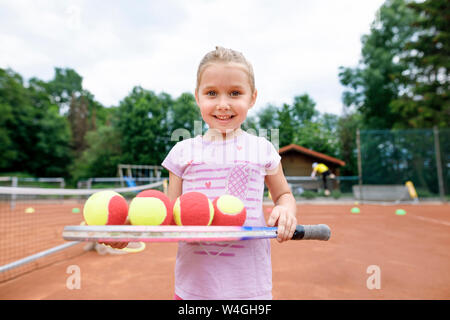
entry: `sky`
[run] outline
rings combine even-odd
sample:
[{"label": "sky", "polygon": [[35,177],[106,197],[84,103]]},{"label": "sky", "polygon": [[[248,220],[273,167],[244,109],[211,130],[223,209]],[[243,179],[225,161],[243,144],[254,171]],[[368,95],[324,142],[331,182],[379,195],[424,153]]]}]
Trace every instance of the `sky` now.
[{"label": "sky", "polygon": [[257,0],[161,0],[150,1],[127,0],[91,1],[87,0],[47,1],[0,0],[0,68],[11,68],[27,79],[34,77],[47,81],[53,79],[55,67],[72,68],[83,77],[83,87],[91,92],[99,102],[106,106],[116,106],[129,94],[133,87],[139,85],[156,93],[167,92],[174,98],[185,92],[194,92],[198,65],[202,57],[218,45],[242,52],[253,65],[258,96],[256,104],[249,114],[256,112],[268,104],[280,106],[284,103],[291,104],[295,96],[307,93],[316,103],[316,109],[322,113],[342,114],[343,108],[341,97],[345,89],[339,82],[338,74],[340,66],[355,67],[360,59],[361,35],[369,33],[370,26],[384,0],[279,0],[275,1]]}]

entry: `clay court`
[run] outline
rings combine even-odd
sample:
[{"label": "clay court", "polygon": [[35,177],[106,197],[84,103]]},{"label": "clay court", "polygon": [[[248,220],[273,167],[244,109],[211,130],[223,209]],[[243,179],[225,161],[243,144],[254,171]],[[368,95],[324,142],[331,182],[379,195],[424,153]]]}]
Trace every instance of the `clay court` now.
[{"label": "clay court", "polygon": [[[298,204],[298,221],[302,224],[327,223],[333,232],[330,241],[292,241],[280,244],[272,239],[273,289],[273,299],[446,299],[450,299],[450,205],[439,204],[399,205],[360,205],[360,214],[350,213],[353,204],[337,204],[328,205]],[[177,243],[152,243],[142,252],[117,255],[101,255],[94,251],[83,251],[84,243],[62,252],[55,261],[33,261],[34,270],[23,273],[0,283],[0,299],[156,299],[169,300],[173,298],[174,277],[173,273],[177,247]],[[79,266],[81,283],[81,289],[68,289],[66,283],[71,274],[67,272],[70,265]],[[59,237],[63,227],[55,224],[33,230],[51,234],[56,245],[63,243]],[[371,266],[379,267],[380,289],[368,289],[366,280],[373,275],[373,269],[367,269]],[[76,224],[81,220],[81,215],[69,213],[64,224]],[[43,205],[33,214],[45,213],[51,214],[51,210]],[[402,216],[394,214],[399,207],[408,213]],[[3,233],[1,240],[5,243],[7,239]],[[32,235],[24,241],[34,241]],[[67,204],[68,212],[73,204]]]}]

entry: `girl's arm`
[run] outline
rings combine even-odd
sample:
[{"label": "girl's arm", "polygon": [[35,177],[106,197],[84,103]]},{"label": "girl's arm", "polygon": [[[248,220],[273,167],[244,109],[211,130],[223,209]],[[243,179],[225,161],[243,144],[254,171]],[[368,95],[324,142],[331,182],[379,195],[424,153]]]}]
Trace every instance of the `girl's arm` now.
[{"label": "girl's arm", "polygon": [[268,188],[275,206],[272,211],[267,223],[270,226],[278,225],[278,235],[277,240],[280,242],[291,239],[295,230],[297,224],[296,213],[297,206],[296,205],[296,201],[291,191],[283,172],[281,163],[280,163],[274,175],[266,175],[265,182]]},{"label": "girl's arm", "polygon": [[182,179],[173,173],[169,171],[169,179],[168,192],[168,196],[171,201],[175,201],[182,193]]}]

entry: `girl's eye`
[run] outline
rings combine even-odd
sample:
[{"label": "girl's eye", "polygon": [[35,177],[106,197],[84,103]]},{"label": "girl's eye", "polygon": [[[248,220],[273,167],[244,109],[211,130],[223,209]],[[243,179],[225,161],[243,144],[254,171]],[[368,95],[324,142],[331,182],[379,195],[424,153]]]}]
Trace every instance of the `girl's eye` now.
[{"label": "girl's eye", "polygon": [[216,92],[214,91],[208,91],[206,94],[206,95],[211,96],[215,96],[216,94]]},{"label": "girl's eye", "polygon": [[233,96],[239,96],[240,94],[240,92],[238,91],[233,91],[233,93],[232,91],[230,95]]}]

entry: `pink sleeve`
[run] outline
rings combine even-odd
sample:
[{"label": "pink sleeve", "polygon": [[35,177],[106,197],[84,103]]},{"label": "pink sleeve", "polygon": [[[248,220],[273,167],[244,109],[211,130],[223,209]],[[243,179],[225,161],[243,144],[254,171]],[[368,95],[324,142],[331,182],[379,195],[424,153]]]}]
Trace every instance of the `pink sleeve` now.
[{"label": "pink sleeve", "polygon": [[163,161],[161,165],[168,170],[176,175],[180,177],[182,177],[184,171],[186,167],[183,163],[182,160],[182,153],[183,155],[182,145],[179,141],[170,151],[169,153]]},{"label": "pink sleeve", "polygon": [[281,157],[278,152],[275,148],[273,144],[267,140],[265,140],[267,145],[266,153],[267,157],[267,159],[265,162],[265,171],[266,175],[271,175],[276,173],[276,169],[278,168],[281,158]]}]

